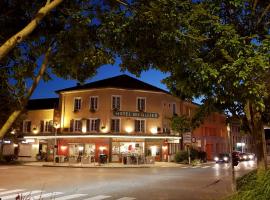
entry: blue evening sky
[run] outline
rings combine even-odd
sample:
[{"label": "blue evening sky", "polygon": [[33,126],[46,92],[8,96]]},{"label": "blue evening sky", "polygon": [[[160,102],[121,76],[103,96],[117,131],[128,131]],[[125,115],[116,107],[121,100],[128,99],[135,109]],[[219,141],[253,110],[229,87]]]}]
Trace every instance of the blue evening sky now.
[{"label": "blue evening sky", "polygon": [[[137,77],[132,74],[128,72],[122,72],[120,71],[120,67],[116,65],[105,65],[101,67],[100,67],[96,76],[86,81],[86,83],[103,79],[123,74],[126,74],[136,78],[147,83],[148,83],[165,90],[168,90],[166,86],[160,82],[167,76],[167,75],[159,71],[151,69],[151,70],[142,73],[140,77]],[[57,95],[54,91],[59,90],[65,88],[76,86],[77,81],[75,80],[65,80],[57,77],[53,75],[53,77],[52,75],[53,80],[47,82],[41,81],[40,82],[37,88],[32,96],[32,99],[41,98],[48,98],[57,97]]]}]

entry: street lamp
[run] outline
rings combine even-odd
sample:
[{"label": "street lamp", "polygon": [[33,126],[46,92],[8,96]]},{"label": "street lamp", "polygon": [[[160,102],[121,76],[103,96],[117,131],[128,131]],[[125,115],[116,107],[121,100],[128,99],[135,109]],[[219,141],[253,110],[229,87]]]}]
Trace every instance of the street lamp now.
[{"label": "street lamp", "polygon": [[60,126],[56,121],[54,124],[55,131],[55,135],[54,139],[55,137],[54,144],[54,149],[53,162],[55,165],[56,153],[57,143],[56,138],[57,134],[57,130]]}]

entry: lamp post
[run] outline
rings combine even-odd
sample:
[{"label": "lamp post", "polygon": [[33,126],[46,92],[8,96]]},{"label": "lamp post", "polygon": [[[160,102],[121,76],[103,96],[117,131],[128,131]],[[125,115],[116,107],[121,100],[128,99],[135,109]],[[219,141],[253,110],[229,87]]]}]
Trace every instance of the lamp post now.
[{"label": "lamp post", "polygon": [[56,121],[54,124],[55,131],[54,144],[54,148],[53,161],[54,165],[55,163],[56,156],[57,142],[56,138],[57,134],[57,130],[59,127],[59,125]]}]

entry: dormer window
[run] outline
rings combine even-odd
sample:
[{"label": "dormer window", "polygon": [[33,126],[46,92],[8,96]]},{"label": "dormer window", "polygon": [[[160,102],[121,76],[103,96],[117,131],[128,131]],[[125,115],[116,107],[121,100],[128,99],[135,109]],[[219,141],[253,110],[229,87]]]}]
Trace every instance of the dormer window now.
[{"label": "dormer window", "polygon": [[137,100],[137,110],[140,111],[145,111],[146,109],[146,98],[144,97],[138,97]]},{"label": "dormer window", "polygon": [[74,112],[79,111],[81,108],[81,101],[82,101],[81,97],[75,97],[74,100]]},{"label": "dormer window", "polygon": [[96,96],[91,96],[90,99],[90,111],[96,111],[98,108],[98,97]]}]

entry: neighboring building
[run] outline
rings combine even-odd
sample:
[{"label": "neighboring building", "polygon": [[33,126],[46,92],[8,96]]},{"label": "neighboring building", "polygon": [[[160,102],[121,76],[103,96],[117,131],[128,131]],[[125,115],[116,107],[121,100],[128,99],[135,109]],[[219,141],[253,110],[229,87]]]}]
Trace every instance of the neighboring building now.
[{"label": "neighboring building", "polygon": [[192,132],[194,139],[192,144],[183,144],[179,133],[173,132],[170,125],[170,118],[174,115],[183,115],[192,116],[198,105],[180,100],[166,91],[148,84],[126,75],[119,76],[57,91],[59,95],[59,105],[55,107],[58,99],[49,99],[31,100],[29,104],[27,117],[24,122],[22,128],[25,140],[21,145],[20,155],[34,160],[39,151],[47,154],[49,159],[53,159],[54,148],[54,144],[57,143],[57,155],[63,158],[67,156],[76,157],[79,155],[83,155],[98,159],[101,154],[106,154],[111,162],[122,162],[123,155],[133,154],[139,156],[154,156],[156,161],[167,161],[173,159],[175,153],[179,151],[187,145],[191,145],[207,152],[208,159],[213,159],[213,156],[222,152],[228,152],[226,125],[224,115],[215,113],[206,119],[204,124]]},{"label": "neighboring building", "polygon": [[253,141],[252,138],[250,134],[244,133],[242,132],[240,127],[240,123],[234,122],[230,124],[230,128],[232,140],[232,143],[233,151],[247,152],[248,153],[252,152],[255,153],[252,150]]}]

